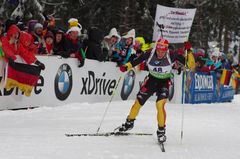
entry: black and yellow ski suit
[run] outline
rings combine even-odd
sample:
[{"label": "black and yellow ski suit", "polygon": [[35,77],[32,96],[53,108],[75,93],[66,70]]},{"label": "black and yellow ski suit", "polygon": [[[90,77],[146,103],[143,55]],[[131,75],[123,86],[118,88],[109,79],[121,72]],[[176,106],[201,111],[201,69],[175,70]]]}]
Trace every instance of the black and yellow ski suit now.
[{"label": "black and yellow ski suit", "polygon": [[157,98],[156,102],[157,114],[158,127],[165,127],[166,117],[165,104],[168,98],[169,92],[169,81],[172,76],[173,78],[172,69],[172,63],[170,58],[166,52],[165,56],[161,59],[158,58],[156,52],[154,52],[152,56],[149,55],[151,54],[147,52],[143,54],[138,58],[126,64],[126,66],[127,70],[128,70],[137,65],[145,60],[148,60],[147,64],[149,73],[146,77],[137,95],[137,99],[132,107],[128,116],[127,119],[132,120],[134,120],[138,114],[140,109],[145,103],[149,97],[156,93]]}]

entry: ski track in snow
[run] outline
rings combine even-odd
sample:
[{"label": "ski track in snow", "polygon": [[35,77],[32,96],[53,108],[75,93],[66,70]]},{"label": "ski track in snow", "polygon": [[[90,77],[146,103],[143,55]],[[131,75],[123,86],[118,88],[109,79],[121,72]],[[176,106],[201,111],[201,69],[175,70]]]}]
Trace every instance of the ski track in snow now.
[{"label": "ski track in snow", "polygon": [[[167,141],[165,145],[166,152],[162,153],[157,143],[156,132],[157,126],[155,102],[147,102],[141,110],[135,123],[135,127],[129,132],[136,132],[153,133],[153,136],[121,136],[99,137],[66,137],[64,133],[96,133],[101,118],[108,103],[98,103],[94,104],[82,103],[77,103],[66,105],[59,107],[45,107],[27,110],[11,111],[8,110],[0,112],[0,158],[3,159],[121,159],[147,159],[151,158],[178,159],[240,159],[240,123],[240,96],[238,95],[232,103],[204,104],[196,105],[166,104],[167,114]],[[123,123],[134,101],[112,102],[108,112],[99,132],[109,132]],[[184,132],[182,144],[180,139],[182,111],[184,105]]]}]

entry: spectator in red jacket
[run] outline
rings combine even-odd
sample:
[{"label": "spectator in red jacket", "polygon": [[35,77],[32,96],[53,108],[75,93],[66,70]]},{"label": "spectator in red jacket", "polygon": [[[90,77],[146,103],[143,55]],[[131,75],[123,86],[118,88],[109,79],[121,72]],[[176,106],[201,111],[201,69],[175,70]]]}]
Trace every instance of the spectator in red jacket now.
[{"label": "spectator in red jacket", "polygon": [[20,32],[19,28],[15,25],[11,25],[8,30],[6,35],[2,37],[2,48],[5,55],[5,58],[7,62],[9,59],[16,60],[16,56],[15,56],[17,53],[17,43],[19,38]]},{"label": "spectator in red jacket", "polygon": [[37,60],[34,54],[33,49],[34,51],[33,47],[30,46],[33,45],[33,40],[31,35],[25,32],[20,32],[19,28],[15,25],[11,25],[8,30],[7,35],[3,37],[3,50],[5,54],[5,59],[10,62],[14,61],[17,59],[16,55],[19,55],[27,64],[31,64],[34,63],[39,66],[43,71],[45,68],[44,64]]},{"label": "spectator in red jacket", "polygon": [[33,44],[33,37],[28,33],[24,32],[20,32],[20,35],[18,47],[18,52],[17,52],[24,60],[27,64],[29,64],[36,63],[34,62],[38,59],[36,59],[35,54],[37,50],[35,48],[35,53],[33,48],[32,50],[31,44],[32,46]]},{"label": "spectator in red jacket", "polygon": [[34,46],[33,38],[30,33],[24,32],[20,32],[20,35],[18,47],[18,52],[20,56],[21,57],[22,57],[27,64],[33,64],[33,63],[37,65],[43,70],[45,69],[45,65],[38,60],[37,59],[35,56],[36,52],[37,54],[37,48],[35,44]]}]

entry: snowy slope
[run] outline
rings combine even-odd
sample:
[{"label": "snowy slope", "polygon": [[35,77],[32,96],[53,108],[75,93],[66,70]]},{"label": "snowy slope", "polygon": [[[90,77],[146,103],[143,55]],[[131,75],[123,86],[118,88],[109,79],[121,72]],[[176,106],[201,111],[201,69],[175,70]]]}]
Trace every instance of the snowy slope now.
[{"label": "snowy slope", "polygon": [[[119,159],[141,159],[145,158],[184,159],[240,159],[240,123],[240,96],[237,96],[233,103],[210,104],[192,105],[184,105],[184,113],[185,117],[184,124],[184,132],[183,143],[181,144],[180,140],[182,109],[183,105],[167,104],[167,134],[166,153],[162,153],[157,144],[155,132],[157,128],[155,102],[147,102],[140,113],[135,123],[135,128],[130,132],[137,132],[154,133],[153,136],[92,137],[76,137],[68,138],[63,135],[66,133],[95,133],[97,129],[107,103],[88,104],[86,103],[78,103],[52,108],[42,108],[30,110],[12,111],[0,111],[0,158],[3,159]],[[125,121],[125,119],[133,101],[125,102],[113,102],[110,106],[109,110],[100,131],[103,132],[111,131]]]}]

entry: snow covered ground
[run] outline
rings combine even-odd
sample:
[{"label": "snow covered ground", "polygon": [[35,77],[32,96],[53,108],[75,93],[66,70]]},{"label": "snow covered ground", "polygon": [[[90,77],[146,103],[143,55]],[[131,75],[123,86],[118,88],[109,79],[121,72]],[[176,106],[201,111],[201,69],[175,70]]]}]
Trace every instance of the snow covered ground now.
[{"label": "snow covered ground", "polygon": [[[231,103],[191,105],[184,105],[184,112],[185,116],[184,125],[184,135],[182,145],[180,140],[182,109],[183,105],[167,104],[167,134],[166,153],[162,153],[157,143],[155,132],[157,128],[155,102],[149,102],[143,107],[135,123],[135,128],[130,132],[136,132],[153,133],[153,136],[138,136],[84,137],[66,137],[64,133],[95,133],[98,127],[107,103],[88,104],[86,103],[78,103],[67,105],[61,107],[47,108],[47,107],[29,110],[11,111],[0,111],[0,159],[121,159],[137,159],[150,158],[154,159],[158,158],[173,159],[240,159],[240,96],[236,96],[235,100]],[[124,122],[133,101],[115,102],[111,103],[109,110],[100,131],[105,132],[111,131]]]}]

